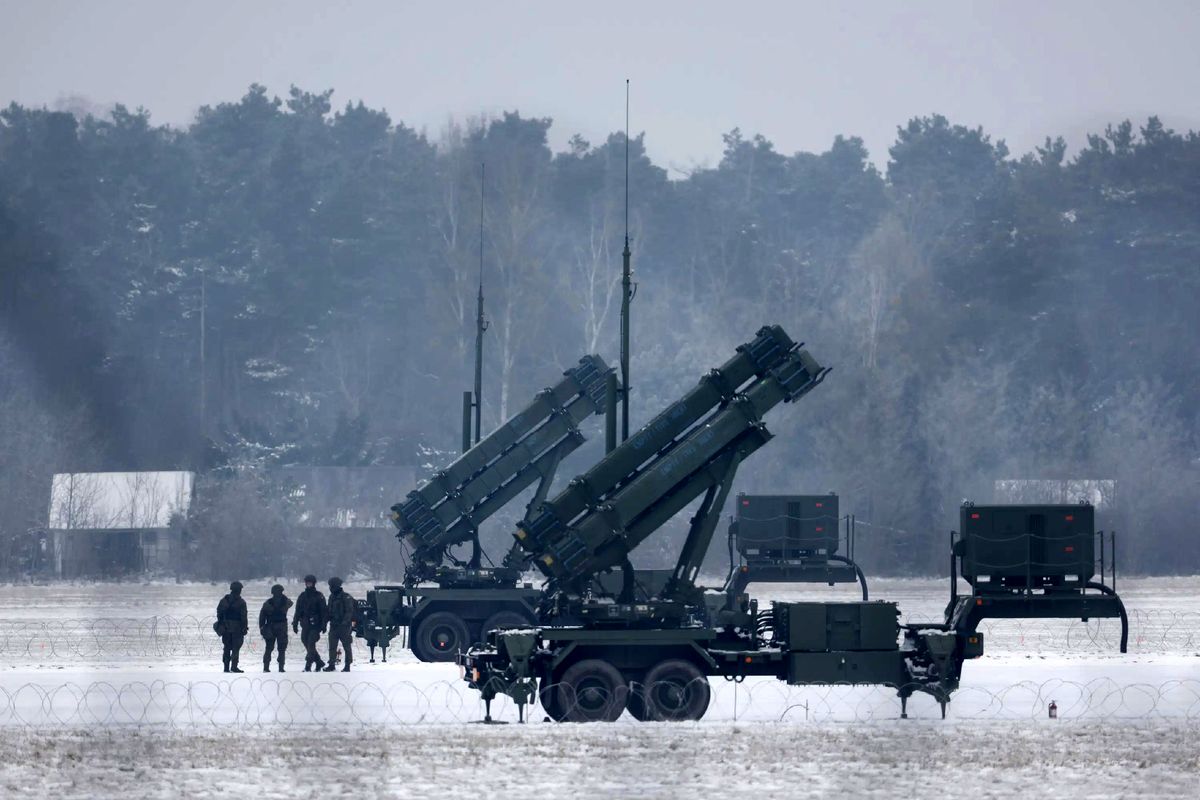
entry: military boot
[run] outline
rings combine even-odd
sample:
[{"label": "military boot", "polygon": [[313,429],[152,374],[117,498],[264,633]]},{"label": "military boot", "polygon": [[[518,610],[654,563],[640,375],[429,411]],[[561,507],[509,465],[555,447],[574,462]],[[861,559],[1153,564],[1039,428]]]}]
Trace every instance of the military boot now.
[{"label": "military boot", "polygon": [[325,668],[325,662],[319,659],[314,662],[314,671],[323,671]]},{"label": "military boot", "polygon": [[333,672],[336,670],[336,666],[332,664],[324,667],[319,670],[325,672]]},{"label": "military boot", "polygon": [[230,659],[227,657],[223,659],[223,673],[230,673]]},{"label": "military boot", "polygon": [[277,663],[278,665],[278,672],[281,673],[285,672],[285,658],[281,655],[278,659]]},{"label": "military boot", "polygon": [[239,668],[237,659],[233,659],[231,662],[231,666],[229,671],[233,673],[243,673],[244,671]]}]

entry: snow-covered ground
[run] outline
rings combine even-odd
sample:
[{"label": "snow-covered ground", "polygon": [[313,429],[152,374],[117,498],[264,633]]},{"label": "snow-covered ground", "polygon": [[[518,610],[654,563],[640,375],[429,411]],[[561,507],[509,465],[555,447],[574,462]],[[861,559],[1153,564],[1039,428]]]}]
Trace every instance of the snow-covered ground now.
[{"label": "snow-covered ground", "polygon": [[646,724],[639,726],[434,726],[331,733],[307,732],[212,734],[20,731],[0,737],[0,795],[7,797],[103,798],[245,797],[258,799],[307,797],[622,798],[858,798],[1110,798],[1195,796],[1200,759],[1195,728],[1155,723],[1124,724],[972,723],[906,721],[859,724],[702,723],[695,725]]},{"label": "snow-covered ground", "polygon": [[[539,714],[526,726],[475,726],[483,707],[452,666],[421,664],[397,647],[387,663],[367,664],[363,647],[351,674],[304,674],[298,642],[289,649],[291,668],[286,675],[261,674],[261,641],[249,636],[240,677],[220,673],[219,644],[208,624],[224,586],[192,583],[0,586],[0,796],[31,789],[30,796],[289,796],[348,791],[418,797],[437,786],[492,796],[543,795],[556,790],[583,795],[670,797],[754,789],[766,796],[804,797],[844,792],[859,796],[1004,796],[1033,789],[1052,797],[1192,795],[1200,769],[1200,578],[1123,580],[1119,585],[1131,615],[1130,654],[1116,653],[1117,621],[1008,621],[986,628],[986,657],[968,663],[945,722],[929,698],[913,698],[909,720],[900,720],[895,693],[872,687],[788,687],[773,680],[713,681],[713,706],[702,724],[652,725],[624,718],[614,725],[569,726],[542,722]],[[875,580],[871,598],[897,600],[907,620],[938,619],[947,599],[944,580]],[[853,588],[751,586],[759,599],[854,599]],[[246,582],[252,616],[272,581]],[[515,709],[500,702],[496,716],[515,722]],[[1059,706],[1059,721],[1045,719],[1050,699]],[[349,586],[360,597],[366,586]]]}]

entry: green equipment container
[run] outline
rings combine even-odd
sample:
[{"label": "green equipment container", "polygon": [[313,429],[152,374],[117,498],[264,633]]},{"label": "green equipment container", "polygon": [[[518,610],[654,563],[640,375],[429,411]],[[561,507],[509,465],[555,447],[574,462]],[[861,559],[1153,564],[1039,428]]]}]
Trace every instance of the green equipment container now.
[{"label": "green equipment container", "polygon": [[747,561],[766,559],[792,559],[819,554],[829,555],[837,553],[839,542],[839,500],[836,494],[814,495],[760,495],[738,494],[735,505],[736,525],[736,545],[739,552]]},{"label": "green equipment container", "polygon": [[785,633],[786,641],[782,643],[789,652],[883,651],[897,649],[899,636],[898,609],[896,603],[873,601],[828,603],[810,602],[775,603],[773,607],[776,631]]},{"label": "green equipment container", "polygon": [[1095,541],[1094,508],[1089,505],[999,505],[975,506],[965,505],[960,510],[962,576],[971,584],[996,584],[1006,586],[1040,586],[1085,583],[1095,576]]}]

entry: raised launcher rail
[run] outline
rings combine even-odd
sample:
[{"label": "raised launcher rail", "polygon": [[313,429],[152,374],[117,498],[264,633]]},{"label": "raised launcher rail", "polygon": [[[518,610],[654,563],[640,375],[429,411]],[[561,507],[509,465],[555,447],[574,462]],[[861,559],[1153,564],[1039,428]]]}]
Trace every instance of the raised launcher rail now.
[{"label": "raised launcher rail", "polygon": [[[377,586],[360,607],[359,636],[368,640],[373,660],[375,646],[381,646],[385,662],[387,647],[402,627],[408,628],[414,653],[424,661],[449,661],[460,648],[479,638],[482,631],[501,625],[532,621],[535,602],[541,593],[530,585],[518,586],[522,559],[509,557],[501,567],[483,567],[479,542],[479,526],[537,481],[538,485],[527,508],[535,508],[543,501],[561,460],[585,441],[577,426],[589,416],[605,411],[606,383],[611,370],[599,355],[586,355],[553,386],[539,392],[527,406],[392,508],[392,519],[398,530],[397,537],[411,544],[414,551],[402,586]],[[455,558],[450,548],[470,542],[472,553],[466,561]],[[437,588],[420,586],[432,580]]]},{"label": "raised launcher rail", "polygon": [[[741,595],[751,583],[765,582],[772,583],[860,583],[863,602],[869,599],[865,576],[853,559],[855,539],[854,520],[849,516],[842,518],[839,513],[839,498],[835,493],[822,495],[762,495],[740,494],[735,498],[734,513],[729,529],[730,574],[726,590],[735,595]],[[842,542],[838,532],[844,527],[845,556],[837,554]]]},{"label": "raised launcher rail", "polygon": [[[515,537],[537,567],[551,579],[557,602],[580,596],[592,576],[618,566],[626,579],[616,601],[624,608],[615,612],[611,604],[555,603],[558,613],[615,622],[618,617],[642,616],[648,619],[685,614],[696,599],[695,580],[740,462],[772,438],[761,418],[779,403],[794,401],[819,385],[828,372],[778,326],[762,327],[754,340],[739,347],[734,357],[701,379],[700,384],[582,475],[572,480],[563,492],[518,524]],[[674,571],[659,594],[658,603],[634,604],[634,572],[627,555],[663,524],[703,493],[701,502]]]},{"label": "raised launcher rail", "polygon": [[[1120,652],[1127,653],[1128,621],[1125,607],[1115,589],[1116,577],[1115,534],[1108,533],[1109,548],[1105,548],[1105,532],[1095,530],[1094,508],[1090,504],[1062,505],[976,505],[967,502],[960,510],[960,532],[951,532],[951,598],[946,610],[946,621],[950,629],[973,632],[985,618],[1077,618],[1084,621],[1094,618],[1119,618],[1121,622]],[[957,594],[957,577],[959,573],[972,587],[971,594],[963,596]],[[1111,566],[1111,584],[1103,583]]]},{"label": "raised launcher rail", "polygon": [[582,357],[577,366],[566,371],[560,383],[539,393],[529,405],[443,470],[437,471],[425,485],[409,493],[407,500],[392,506],[392,518],[399,531],[398,537],[409,540],[415,548],[411,578],[418,580],[429,579],[428,566],[440,566],[448,547],[470,541],[477,545],[470,566],[479,570],[477,542],[479,525],[539,479],[540,483],[528,508],[536,508],[544,498],[561,459],[585,441],[576,425],[590,415],[604,413],[605,383],[610,369],[597,354]]},{"label": "raised launcher rail", "polygon": [[[760,418],[776,404],[798,398],[819,384],[827,372],[777,328],[765,328],[726,365],[712,372],[701,384],[519,525],[516,537],[550,581],[536,624],[497,628],[457,658],[469,686],[479,691],[489,720],[492,699],[503,693],[513,699],[523,720],[526,706],[537,701],[554,721],[614,721],[626,711],[639,720],[696,720],[703,717],[711,696],[708,677],[768,676],[794,685],[879,684],[896,689],[905,716],[908,698],[918,691],[934,697],[944,710],[960,680],[963,662],[983,655],[983,638],[956,599],[941,623],[900,625],[897,604],[877,601],[845,603],[787,602],[761,612],[749,598],[705,591],[693,583],[738,463],[770,438]],[[1076,616],[1089,609],[1068,596],[1071,580],[1088,584],[1087,574],[1043,572],[1038,552],[1027,546],[1020,562],[986,574],[1000,577],[1001,596],[1018,588],[1051,600],[1023,600],[1041,616]],[[703,494],[675,567],[659,588],[638,580],[627,555],[675,513]],[[594,595],[597,575],[618,566],[623,578],[615,597]],[[970,598],[978,608],[987,608],[992,594]],[[1021,587],[1013,585],[1019,573],[1027,575]]]}]

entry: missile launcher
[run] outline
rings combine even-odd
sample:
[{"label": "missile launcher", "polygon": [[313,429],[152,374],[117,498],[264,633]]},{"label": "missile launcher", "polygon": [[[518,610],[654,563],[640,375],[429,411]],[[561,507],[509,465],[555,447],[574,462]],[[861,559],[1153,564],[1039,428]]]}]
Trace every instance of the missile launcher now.
[{"label": "missile launcher", "polygon": [[[877,602],[847,603],[777,603],[765,611],[741,592],[707,591],[694,582],[740,463],[771,440],[763,418],[780,404],[793,402],[819,386],[829,372],[775,325],[737,349],[737,354],[553,498],[531,508],[514,533],[519,548],[548,579],[535,625],[487,631],[486,640],[457,657],[469,685],[480,692],[490,721],[491,700],[503,693],[515,702],[522,720],[527,706],[536,701],[553,720],[613,721],[626,712],[640,720],[694,720],[702,718],[710,700],[708,677],[768,676],[793,684],[883,684],[896,688],[905,717],[908,697],[919,691],[936,698],[944,713],[951,694],[958,686],[964,661],[983,655],[983,638],[976,628],[984,617],[1057,617],[1125,615],[1113,588],[1085,579],[1081,563],[1038,563],[1028,541],[1019,564],[1005,566],[1000,581],[979,581],[979,557],[993,545],[971,528],[953,546],[952,567],[965,558],[974,591],[970,597],[952,596],[943,621],[899,625],[896,604]],[[701,497],[673,570],[662,580],[639,580],[628,556],[668,519]],[[794,548],[784,536],[781,555],[804,556],[832,545],[809,537]],[[1087,520],[1070,530],[1071,547],[1081,546]],[[619,568],[619,587],[604,574]],[[1066,566],[1074,567],[1076,581],[1066,581]]]},{"label": "missile launcher", "polygon": [[[384,662],[390,642],[405,628],[414,654],[423,661],[448,661],[490,628],[531,623],[541,592],[530,584],[518,584],[524,564],[518,551],[511,551],[500,566],[483,566],[479,538],[480,526],[532,485],[538,484],[528,508],[535,508],[544,500],[561,460],[585,442],[578,426],[589,417],[605,412],[606,384],[612,371],[598,355],[586,355],[554,385],[539,392],[530,403],[390,509],[400,539],[412,547],[412,553],[403,585],[375,587],[360,604],[357,634],[368,641],[373,661],[375,646],[382,647]],[[450,548],[469,543],[472,552],[466,561],[455,558]]]}]

